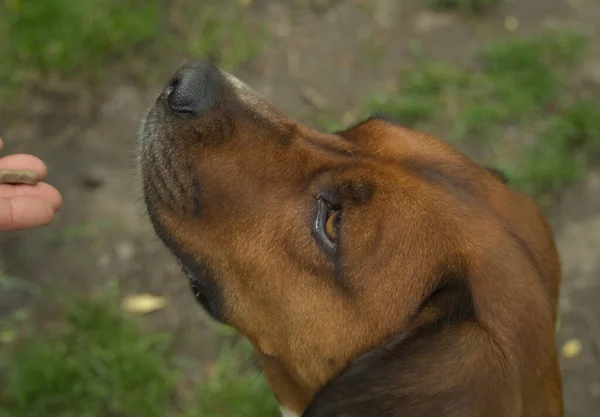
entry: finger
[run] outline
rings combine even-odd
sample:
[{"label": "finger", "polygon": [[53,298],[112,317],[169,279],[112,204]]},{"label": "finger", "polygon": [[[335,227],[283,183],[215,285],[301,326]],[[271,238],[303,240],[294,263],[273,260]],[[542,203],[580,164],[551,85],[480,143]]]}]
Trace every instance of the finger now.
[{"label": "finger", "polygon": [[23,169],[32,170],[36,172],[40,181],[44,179],[47,175],[47,168],[45,164],[38,158],[34,156],[25,154],[15,154],[0,158],[0,169]]},{"label": "finger", "polygon": [[63,201],[61,194],[56,188],[46,183],[39,183],[33,186],[27,185],[22,185],[0,184],[0,199],[11,199],[17,197],[22,197],[26,196],[39,198],[47,203],[52,207],[54,211],[58,211],[62,207]]},{"label": "finger", "polygon": [[26,229],[46,225],[50,223],[54,218],[54,210],[48,203],[38,198],[30,196],[22,196],[6,200],[0,198],[0,231],[12,231]]}]

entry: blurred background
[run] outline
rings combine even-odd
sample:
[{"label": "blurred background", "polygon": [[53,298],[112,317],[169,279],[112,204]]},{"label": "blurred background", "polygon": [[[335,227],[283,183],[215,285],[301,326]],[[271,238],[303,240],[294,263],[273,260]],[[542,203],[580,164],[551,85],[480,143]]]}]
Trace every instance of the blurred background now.
[{"label": "blurred background", "polygon": [[595,0],[205,0],[1,0],[0,7],[0,133],[7,145],[4,153],[25,152],[39,156],[49,165],[49,182],[62,191],[65,203],[55,223],[47,228],[0,235],[0,417],[101,417],[116,416],[253,417],[278,416],[275,401],[255,363],[247,342],[209,320],[195,303],[176,263],[155,238],[145,214],[135,160],[140,119],[169,76],[189,57],[209,57],[248,83],[288,115],[327,131],[348,125],[377,110],[390,114],[406,125],[438,135],[481,162],[505,169],[515,186],[535,196],[553,222],[564,267],[559,337],[567,417],[595,417],[600,415],[600,85],[600,5]]}]

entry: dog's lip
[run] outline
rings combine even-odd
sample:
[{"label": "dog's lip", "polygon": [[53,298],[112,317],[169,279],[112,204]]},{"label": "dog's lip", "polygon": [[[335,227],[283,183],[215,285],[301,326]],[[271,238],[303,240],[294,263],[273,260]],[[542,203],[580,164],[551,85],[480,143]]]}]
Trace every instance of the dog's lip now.
[{"label": "dog's lip", "polygon": [[163,120],[166,115],[166,112],[164,106],[164,100],[160,97],[158,97],[155,102],[150,105],[142,118],[140,125],[139,137],[143,146],[146,142],[162,135]]},{"label": "dog's lip", "polygon": [[199,278],[195,276],[191,270],[183,261],[183,260],[178,257],[177,258],[177,262],[179,265],[181,269],[191,283],[199,280]]}]

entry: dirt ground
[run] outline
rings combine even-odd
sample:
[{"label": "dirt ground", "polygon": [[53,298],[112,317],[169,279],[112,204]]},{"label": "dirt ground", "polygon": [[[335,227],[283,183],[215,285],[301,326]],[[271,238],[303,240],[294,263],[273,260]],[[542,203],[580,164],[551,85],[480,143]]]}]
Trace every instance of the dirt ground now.
[{"label": "dirt ground", "polygon": [[[166,309],[148,316],[156,327],[175,333],[178,350],[191,375],[201,376],[203,363],[214,356],[217,348],[209,320],[194,303],[185,280],[173,260],[154,237],[141,200],[140,182],[134,165],[140,119],[162,84],[181,61],[157,63],[161,77],[142,84],[117,77],[102,90],[82,85],[52,85],[34,97],[26,114],[0,121],[0,131],[9,152],[24,151],[37,154],[47,162],[50,172],[49,181],[61,190],[66,204],[54,225],[41,229],[0,236],[0,269],[41,291],[37,296],[22,290],[0,292],[0,316],[22,307],[41,306],[67,292],[100,290],[110,283],[118,283],[123,294],[147,292],[169,296],[170,302]],[[506,32],[504,18],[511,15],[520,21],[518,32],[530,33],[547,26],[582,26],[594,32],[595,49],[585,64],[585,72],[600,85],[600,6],[597,0],[513,0],[488,16],[475,22],[450,13],[435,13],[424,9],[417,0],[330,0],[318,11],[306,6],[307,0],[284,2],[260,0],[251,7],[252,13],[267,23],[272,40],[264,53],[236,74],[269,98],[282,110],[304,122],[311,122],[318,111],[326,111],[350,123],[359,115],[367,97],[392,85],[400,66],[407,64],[410,40],[419,39],[430,56],[457,62],[466,60],[474,48]],[[581,355],[562,359],[567,417],[596,417],[600,412],[600,256],[600,168],[564,193],[551,213],[564,266],[564,282],[562,292],[562,321],[557,344],[576,337],[582,341]]]}]

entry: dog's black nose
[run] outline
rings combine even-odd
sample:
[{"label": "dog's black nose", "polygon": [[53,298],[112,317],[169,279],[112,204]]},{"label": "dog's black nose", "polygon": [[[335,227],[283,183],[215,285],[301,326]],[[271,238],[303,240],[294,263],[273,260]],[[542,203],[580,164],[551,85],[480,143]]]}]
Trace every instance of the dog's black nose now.
[{"label": "dog's black nose", "polygon": [[200,116],[209,111],[214,104],[218,94],[219,84],[221,76],[218,68],[206,62],[195,62],[186,65],[177,72],[167,87],[165,91],[169,108],[176,113],[187,116]]}]

